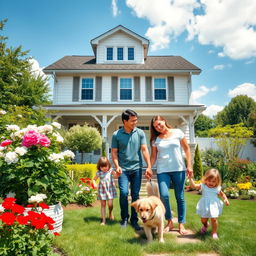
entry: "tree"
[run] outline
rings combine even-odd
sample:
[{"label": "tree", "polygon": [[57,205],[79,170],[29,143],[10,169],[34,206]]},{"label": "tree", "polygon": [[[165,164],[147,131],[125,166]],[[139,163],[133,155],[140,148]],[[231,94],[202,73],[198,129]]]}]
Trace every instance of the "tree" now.
[{"label": "tree", "polygon": [[240,95],[235,97],[230,101],[230,102],[222,111],[217,114],[216,119],[217,124],[223,126],[227,125],[231,125],[240,123],[244,123],[248,128],[250,125],[250,120],[249,120],[251,113],[256,112],[256,102],[251,98],[245,95]]},{"label": "tree", "polygon": [[[32,107],[35,106],[49,103],[49,86],[46,79],[39,75],[35,76],[31,71],[30,57],[27,57],[28,51],[22,51],[22,47],[20,46],[16,48],[11,47],[7,47],[6,43],[7,37],[0,35],[0,108],[6,110],[9,105],[24,106]],[[4,29],[5,24],[8,20],[0,21],[0,32]]]},{"label": "tree", "polygon": [[245,127],[243,123],[239,123],[241,124],[230,125],[224,126],[226,127],[221,127],[219,126],[215,128],[213,128],[209,131],[209,135],[217,138],[217,144],[221,149],[223,152],[227,162],[231,161],[238,157],[239,154],[242,148],[246,143],[248,138],[252,137],[253,136],[253,132],[251,128],[249,128]]},{"label": "tree", "polygon": [[82,164],[83,162],[83,153],[88,153],[93,151],[94,150],[101,148],[102,143],[102,139],[100,134],[98,130],[93,127],[89,127],[86,123],[84,126],[76,125],[70,128],[68,132],[64,135],[64,145],[68,148],[73,151],[78,151],[82,153],[81,162]]},{"label": "tree", "polygon": [[208,137],[208,130],[214,127],[215,127],[215,125],[214,120],[202,114],[201,113],[195,123],[195,135],[199,137]]},{"label": "tree", "polygon": [[203,175],[203,169],[202,162],[200,154],[199,145],[197,144],[195,151],[194,162],[193,167],[195,179],[201,179]]}]

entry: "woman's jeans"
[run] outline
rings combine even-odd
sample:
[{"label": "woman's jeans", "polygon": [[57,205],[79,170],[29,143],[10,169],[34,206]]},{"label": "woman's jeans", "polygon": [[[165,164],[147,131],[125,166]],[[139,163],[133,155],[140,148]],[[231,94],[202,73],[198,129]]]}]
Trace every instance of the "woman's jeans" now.
[{"label": "woman's jeans", "polygon": [[[121,216],[122,220],[127,220],[129,219],[128,206],[129,183],[130,183],[131,196],[133,202],[139,199],[139,194],[141,186],[142,169],[138,169],[136,170],[124,170],[118,180],[119,187],[120,191],[120,200],[119,200],[121,211]],[[132,225],[138,222],[138,219],[137,214],[134,208],[135,207],[131,207],[131,217],[130,221]]]},{"label": "woman's jeans", "polygon": [[175,172],[169,172],[157,174],[158,183],[160,192],[161,199],[165,207],[166,211],[165,218],[168,220],[172,219],[171,207],[170,204],[169,195],[169,191],[171,183],[173,184],[176,200],[177,204],[178,216],[178,222],[181,223],[185,223],[186,213],[186,208],[184,196],[184,187],[185,183],[186,173],[185,171],[179,171]]}]

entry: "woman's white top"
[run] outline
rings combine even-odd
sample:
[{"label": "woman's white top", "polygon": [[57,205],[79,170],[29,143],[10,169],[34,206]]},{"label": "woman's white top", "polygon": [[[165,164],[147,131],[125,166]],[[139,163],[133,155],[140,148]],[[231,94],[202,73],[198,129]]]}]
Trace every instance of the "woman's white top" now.
[{"label": "woman's white top", "polygon": [[182,171],[186,170],[185,164],[183,159],[182,148],[180,142],[184,137],[185,136],[183,132],[179,129],[171,129],[171,134],[168,138],[164,138],[162,139],[158,137],[157,138],[153,144],[154,147],[157,147],[157,173],[169,172]]},{"label": "woman's white top", "polygon": [[215,188],[210,188],[204,184],[201,184],[201,186],[202,196],[197,205],[196,210],[197,214],[201,216],[203,218],[215,218],[220,216],[222,212],[223,208],[223,204],[222,200],[219,199],[218,195],[221,191],[221,187],[219,186]]}]

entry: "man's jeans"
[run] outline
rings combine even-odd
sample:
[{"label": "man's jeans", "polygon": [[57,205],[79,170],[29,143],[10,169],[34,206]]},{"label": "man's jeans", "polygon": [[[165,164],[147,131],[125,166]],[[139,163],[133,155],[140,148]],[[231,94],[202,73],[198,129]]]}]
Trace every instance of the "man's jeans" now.
[{"label": "man's jeans", "polygon": [[170,207],[169,195],[169,191],[171,183],[172,182],[174,189],[176,199],[177,203],[178,215],[178,222],[181,223],[185,223],[186,213],[186,208],[184,196],[184,187],[185,183],[186,173],[185,171],[178,171],[176,172],[169,172],[157,174],[158,183],[160,192],[161,199],[165,207],[166,211],[165,218],[168,220],[172,219],[171,206]]},{"label": "man's jeans", "polygon": [[[129,183],[130,183],[130,185],[132,202],[137,201],[135,200],[139,199],[139,194],[141,185],[142,169],[140,168],[141,169],[133,170],[124,170],[118,180],[119,187],[120,191],[120,200],[119,200],[121,211],[121,216],[122,220],[126,219],[128,220],[129,219],[128,206]],[[131,217],[130,221],[132,225],[138,222],[137,214],[134,208],[135,207],[131,207]]]}]

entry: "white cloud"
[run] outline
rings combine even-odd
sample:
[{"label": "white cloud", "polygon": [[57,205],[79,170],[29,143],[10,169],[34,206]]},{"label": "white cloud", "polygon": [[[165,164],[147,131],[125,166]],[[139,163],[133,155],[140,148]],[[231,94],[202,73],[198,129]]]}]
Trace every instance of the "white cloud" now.
[{"label": "white cloud", "polygon": [[191,94],[191,98],[190,100],[191,104],[200,104],[199,101],[199,99],[206,95],[210,92],[216,91],[217,89],[217,87],[216,86],[211,88],[205,87],[207,86],[202,85],[199,89],[192,92]]},{"label": "white cloud", "polygon": [[223,70],[225,67],[226,66],[222,64],[220,65],[215,65],[213,68],[213,69],[218,70]]},{"label": "white cloud", "polygon": [[112,13],[115,18],[120,12],[118,9],[117,5],[117,1],[119,0],[112,0],[112,4],[111,5],[112,9]]},{"label": "white cloud", "polygon": [[210,107],[209,105],[205,111],[203,111],[203,114],[207,116],[212,118],[214,116],[219,112],[223,110],[224,107],[223,106],[215,105],[210,105]]},{"label": "white cloud", "polygon": [[240,85],[239,85],[235,88],[233,90],[229,90],[228,95],[230,98],[234,97],[238,95],[246,95],[252,98],[256,101],[256,85],[251,83],[244,83]]},{"label": "white cloud", "polygon": [[213,45],[216,47],[221,47],[222,51],[218,55],[221,57],[227,56],[234,59],[241,59],[256,56],[256,14],[256,1],[246,0],[200,0],[202,1],[194,0],[126,0],[126,5],[132,9],[137,17],[149,20],[150,26],[145,34],[152,41],[152,50],[166,48],[172,40],[176,39],[181,33],[188,32],[188,41],[198,37],[199,43]]},{"label": "white cloud", "polygon": [[42,72],[43,68],[40,67],[39,63],[36,59],[32,58],[30,58],[29,61],[31,65],[31,73],[36,77],[40,75],[41,76],[45,79],[47,78],[47,77],[43,71]]}]

